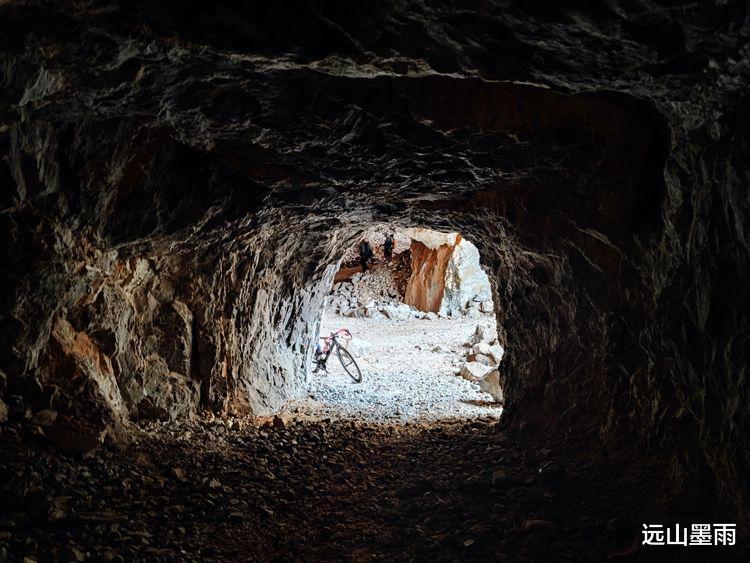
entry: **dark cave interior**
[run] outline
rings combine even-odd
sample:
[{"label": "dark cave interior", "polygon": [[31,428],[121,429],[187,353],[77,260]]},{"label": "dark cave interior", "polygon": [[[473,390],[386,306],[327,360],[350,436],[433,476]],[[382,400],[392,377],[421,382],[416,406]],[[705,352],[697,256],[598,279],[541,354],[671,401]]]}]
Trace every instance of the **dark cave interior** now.
[{"label": "dark cave interior", "polygon": [[[369,3],[57,2],[22,0],[0,3],[0,234],[0,430],[3,507],[0,511],[0,557],[73,558],[254,559],[601,559],[637,537],[644,520],[737,522],[740,548],[747,551],[750,413],[747,376],[750,341],[750,214],[748,158],[750,12],[745,2],[697,3],[652,0],[560,3],[493,1],[475,5],[393,0]],[[299,385],[311,356],[323,302],[344,249],[372,222],[462,232],[478,246],[492,283],[499,332],[509,351],[500,376],[509,407],[492,425],[392,429],[333,421],[305,424],[273,417]],[[475,522],[470,515],[437,506],[438,515],[419,521],[419,508],[374,503],[361,492],[377,481],[384,495],[398,485],[402,500],[424,493],[441,500],[441,479],[397,485],[373,468],[384,459],[415,459],[404,452],[448,451],[459,441],[468,453],[448,474],[459,480],[457,507],[480,495],[494,517],[465,538],[436,531],[428,541],[414,531]],[[147,535],[130,533],[115,546],[104,545],[112,523],[80,516],[103,513],[104,495],[117,500],[121,516],[140,509],[129,489],[104,484],[137,475],[144,496],[168,488],[190,543],[146,520]],[[337,488],[358,487],[355,521],[375,532],[389,519],[403,529],[378,547],[300,509],[317,501],[336,515]],[[295,464],[312,463],[328,447],[332,461],[304,475],[286,462],[290,443],[301,444]],[[345,464],[347,455],[372,472],[321,488]],[[304,514],[308,536],[280,540]],[[681,552],[638,549],[635,556],[665,560]],[[75,500],[75,481],[90,471],[86,500]],[[221,500],[190,505],[203,489]],[[492,470],[486,479],[470,474],[476,462]],[[256,487],[271,473],[268,499]],[[243,484],[242,470],[255,476],[249,489]],[[731,561],[740,551],[712,551]],[[192,463],[195,479],[176,470]],[[227,473],[214,488],[211,471]],[[370,438],[376,449],[356,450]]]}]

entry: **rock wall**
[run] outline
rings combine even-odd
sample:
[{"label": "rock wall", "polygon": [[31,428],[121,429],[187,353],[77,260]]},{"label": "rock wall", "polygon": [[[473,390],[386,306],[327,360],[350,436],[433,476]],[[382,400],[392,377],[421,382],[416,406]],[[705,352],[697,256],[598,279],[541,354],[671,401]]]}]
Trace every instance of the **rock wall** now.
[{"label": "rock wall", "polygon": [[502,383],[508,427],[568,433],[627,456],[649,446],[673,460],[673,505],[704,514],[721,507],[747,521],[750,418],[747,384],[750,262],[748,180],[748,96],[747,7],[743,2],[697,3],[624,2],[592,3],[489,2],[481,8],[440,6],[427,10],[412,2],[305,4],[303,18],[294,5],[239,3],[216,9],[202,2],[54,3],[25,0],[1,3],[0,72],[0,360],[3,400],[11,417],[53,403],[70,416],[186,415],[202,404],[219,410],[241,400],[257,410],[270,409],[290,393],[314,338],[328,264],[372,222],[461,232],[476,243],[491,274],[501,342],[506,348]]},{"label": "rock wall", "polygon": [[411,246],[412,272],[406,287],[405,302],[419,310],[437,313],[441,308],[445,291],[446,271],[454,249],[454,245],[442,245],[435,248],[431,248],[421,241],[413,241]]},{"label": "rock wall", "polygon": [[457,233],[441,233],[424,229],[411,229],[412,243],[412,272],[406,287],[405,302],[419,310],[434,312],[444,316],[450,316],[469,313],[492,312],[491,287],[486,273],[481,268],[478,248]]}]

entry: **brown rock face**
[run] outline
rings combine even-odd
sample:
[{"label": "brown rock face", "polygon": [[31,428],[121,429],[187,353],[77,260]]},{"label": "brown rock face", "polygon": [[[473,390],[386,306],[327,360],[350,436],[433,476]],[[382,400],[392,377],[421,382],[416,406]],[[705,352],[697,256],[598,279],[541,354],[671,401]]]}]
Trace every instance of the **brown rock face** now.
[{"label": "brown rock face", "polygon": [[436,248],[431,248],[419,241],[413,241],[411,247],[412,273],[407,284],[404,302],[422,311],[439,312],[445,290],[446,271],[455,245],[441,245]]},{"label": "brown rock face", "polygon": [[8,380],[0,388],[0,418],[17,395],[34,411],[52,407],[64,416],[97,417],[104,423],[142,417],[184,417],[201,408],[271,411],[297,390],[319,325],[319,309],[342,253],[372,223],[460,232],[477,245],[491,274],[501,343],[507,348],[502,375],[508,425],[564,432],[601,443],[610,454],[654,446],[673,461],[674,489],[681,507],[726,507],[746,521],[749,458],[750,206],[747,196],[750,116],[747,6],[740,2],[658,2],[556,3],[496,1],[456,9],[411,2],[326,3],[298,6],[247,2],[215,9],[204,2],[28,2],[0,2],[0,237],[0,368]]}]

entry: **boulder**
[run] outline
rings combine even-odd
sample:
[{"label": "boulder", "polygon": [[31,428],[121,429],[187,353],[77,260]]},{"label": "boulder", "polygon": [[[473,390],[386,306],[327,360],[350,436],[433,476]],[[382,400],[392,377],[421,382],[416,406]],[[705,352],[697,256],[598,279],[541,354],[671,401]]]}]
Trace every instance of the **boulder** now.
[{"label": "boulder", "polygon": [[490,367],[495,367],[497,364],[491,356],[483,354],[473,354],[473,361],[477,362]]},{"label": "boulder", "polygon": [[493,313],[494,311],[494,307],[492,302],[490,301],[483,301],[485,302],[480,303],[479,308],[482,313],[487,313],[485,314]]},{"label": "boulder", "polygon": [[491,346],[487,342],[481,341],[473,345],[472,349],[475,354],[480,354],[489,356],[491,353]]},{"label": "boulder", "polygon": [[70,425],[66,423],[58,423],[46,432],[47,439],[61,452],[65,454],[74,454],[83,455],[99,447],[103,443],[106,433],[105,429],[96,428],[77,425]]},{"label": "boulder", "polygon": [[392,320],[396,319],[397,313],[397,308],[391,305],[386,305],[379,308],[380,312],[386,317]]},{"label": "boulder", "polygon": [[504,349],[502,345],[497,343],[490,346],[489,347],[488,355],[492,358],[496,365],[501,362],[504,355]]},{"label": "boulder", "polygon": [[488,277],[480,265],[479,252],[476,246],[459,235],[446,269],[445,284],[445,290],[441,307],[458,311],[466,309],[476,296],[490,298],[490,286]]},{"label": "boulder", "polygon": [[485,342],[489,344],[493,343],[497,338],[497,334],[495,330],[484,326],[482,324],[478,324],[470,340],[470,344],[476,344],[481,342]]},{"label": "boulder", "polygon": [[496,369],[491,369],[483,378],[478,381],[481,390],[491,395],[494,400],[499,403],[504,403],[504,398],[502,390],[500,386],[500,380],[499,371]]},{"label": "boulder", "polygon": [[36,413],[33,417],[31,423],[38,426],[45,427],[52,425],[56,421],[58,414],[55,410],[47,409],[43,409]]},{"label": "boulder", "polygon": [[463,378],[472,381],[479,381],[492,371],[494,371],[492,367],[480,363],[471,361],[473,362],[466,362],[461,366],[461,370],[460,372]]},{"label": "boulder", "polygon": [[397,307],[389,305],[380,308],[380,311],[387,317],[392,320],[406,320],[412,316],[411,308],[407,307],[405,309],[400,306]]}]

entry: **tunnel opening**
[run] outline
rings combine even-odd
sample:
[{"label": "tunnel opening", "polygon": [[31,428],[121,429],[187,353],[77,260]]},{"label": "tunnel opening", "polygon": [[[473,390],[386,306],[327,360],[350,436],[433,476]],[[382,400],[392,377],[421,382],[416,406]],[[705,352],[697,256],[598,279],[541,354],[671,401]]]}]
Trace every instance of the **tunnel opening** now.
[{"label": "tunnel opening", "polygon": [[379,422],[416,422],[499,417],[505,404],[499,375],[505,348],[498,335],[490,279],[481,264],[478,248],[459,233],[437,231],[424,228],[397,228],[381,226],[368,229],[355,237],[355,242],[344,251],[332,280],[326,279],[320,282],[331,287],[323,301],[314,354],[304,376],[303,398],[289,402],[282,408],[284,412],[313,416],[341,417]]}]

